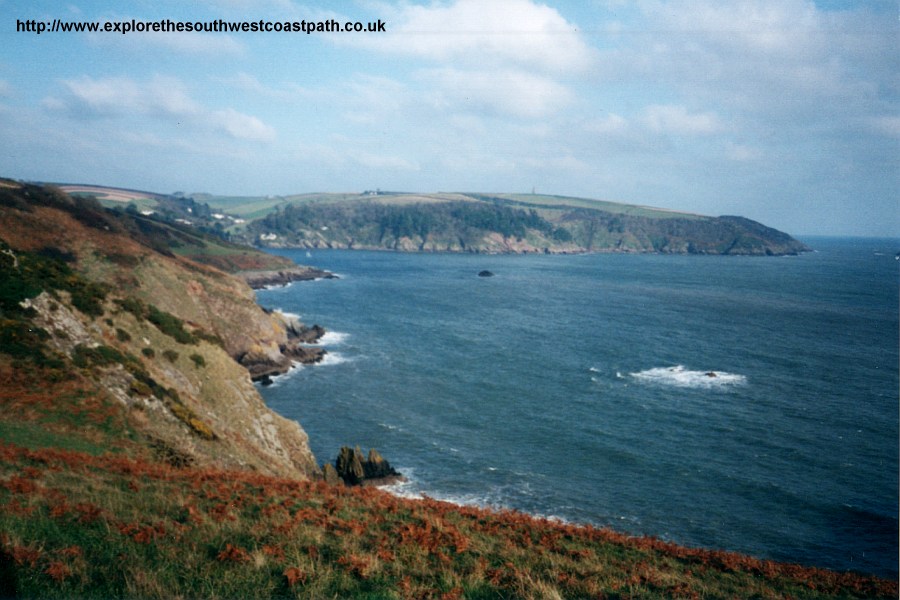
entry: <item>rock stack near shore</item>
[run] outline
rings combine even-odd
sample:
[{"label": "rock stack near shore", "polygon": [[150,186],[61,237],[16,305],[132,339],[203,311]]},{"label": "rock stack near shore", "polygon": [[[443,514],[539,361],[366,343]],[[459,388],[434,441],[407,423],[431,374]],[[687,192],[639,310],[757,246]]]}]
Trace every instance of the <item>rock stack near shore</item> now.
[{"label": "rock stack near shore", "polygon": [[366,457],[358,446],[353,449],[344,445],[340,450],[334,465],[326,464],[323,469],[326,481],[333,483],[343,483],[350,486],[365,485],[385,485],[402,480],[402,476],[373,448]]}]

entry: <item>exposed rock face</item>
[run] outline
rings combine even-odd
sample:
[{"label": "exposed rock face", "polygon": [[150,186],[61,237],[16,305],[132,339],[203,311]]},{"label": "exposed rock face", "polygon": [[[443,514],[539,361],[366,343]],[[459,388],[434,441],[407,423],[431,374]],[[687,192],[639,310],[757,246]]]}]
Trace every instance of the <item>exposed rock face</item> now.
[{"label": "exposed rock face", "polygon": [[295,328],[288,328],[288,334],[300,343],[313,344],[317,343],[325,335],[326,330],[318,324],[315,324],[311,327],[301,326],[299,329]]},{"label": "exposed rock face", "polygon": [[[335,475],[347,485],[386,485],[402,479],[401,474],[394,469],[390,465],[375,449],[371,449],[367,459],[358,446],[354,449],[345,446],[341,448],[334,467]],[[326,479],[328,475],[327,469],[331,465],[326,465]]]},{"label": "exposed rock face", "polygon": [[[98,315],[82,313],[68,292],[42,293],[30,299],[33,324],[49,333],[43,342],[65,359],[67,365],[87,361],[79,375],[97,382],[100,392],[117,400],[126,418],[141,439],[185,464],[252,470],[278,476],[303,479],[322,475],[301,426],[270,411],[255,388],[245,367],[288,370],[292,360],[321,360],[323,350],[301,348],[282,319],[259,308],[252,290],[240,279],[159,248],[131,230],[128,219],[61,194],[49,194],[37,186],[9,184],[0,214],[0,236],[9,246],[11,268],[18,268],[18,253],[41,251],[64,257],[77,276],[104,287]],[[150,319],[150,308],[167,320],[163,323]],[[106,358],[97,362],[98,351]]]},{"label": "exposed rock face", "polygon": [[320,362],[327,352],[323,348],[306,346],[300,344],[316,344],[327,331],[319,325],[306,326],[295,317],[278,312],[271,312],[270,315],[284,327],[285,336],[275,348],[254,346],[249,351],[237,353],[234,358],[249,370],[252,380],[271,383],[271,377],[286,373],[294,363],[313,364]]}]

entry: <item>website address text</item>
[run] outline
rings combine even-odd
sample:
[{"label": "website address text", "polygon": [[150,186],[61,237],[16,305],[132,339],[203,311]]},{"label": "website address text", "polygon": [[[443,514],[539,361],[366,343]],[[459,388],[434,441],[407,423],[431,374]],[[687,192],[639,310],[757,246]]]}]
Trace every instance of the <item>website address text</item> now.
[{"label": "website address text", "polygon": [[40,34],[45,33],[119,33],[123,35],[130,33],[190,33],[195,32],[218,33],[241,33],[262,32],[285,33],[341,33],[386,32],[386,23],[381,20],[366,23],[349,21],[342,23],[333,19],[325,21],[271,21],[267,20],[249,21],[226,21],[222,19],[203,21],[175,21],[167,19],[147,21],[133,19],[129,21],[67,21],[59,19],[48,21],[17,19],[17,32]]}]

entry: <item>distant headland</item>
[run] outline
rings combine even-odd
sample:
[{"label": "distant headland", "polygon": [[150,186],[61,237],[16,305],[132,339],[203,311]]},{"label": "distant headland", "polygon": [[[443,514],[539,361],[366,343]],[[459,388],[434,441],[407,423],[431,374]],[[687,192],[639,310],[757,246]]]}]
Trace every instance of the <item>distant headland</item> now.
[{"label": "distant headland", "polygon": [[583,198],[537,194],[431,193],[368,191],[360,193],[316,193],[279,196],[227,196],[177,193],[166,195],[93,185],[59,184],[63,190],[73,195],[90,196],[111,207],[129,207],[144,214],[160,213],[181,224],[217,233],[233,241],[265,248],[344,249],[388,250],[415,252],[520,253],[556,254],[602,252],[782,256],[799,254],[811,249],[786,233],[740,216],[707,216],[675,210]]}]

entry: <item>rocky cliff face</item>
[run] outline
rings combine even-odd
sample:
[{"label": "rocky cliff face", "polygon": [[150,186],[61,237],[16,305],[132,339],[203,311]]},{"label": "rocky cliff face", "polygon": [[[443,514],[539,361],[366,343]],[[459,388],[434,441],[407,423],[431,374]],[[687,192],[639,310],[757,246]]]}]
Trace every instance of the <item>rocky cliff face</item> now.
[{"label": "rocky cliff face", "polygon": [[[320,473],[303,428],[268,409],[252,383],[247,367],[263,365],[275,372],[286,369],[293,358],[292,348],[300,348],[289,331],[299,327],[276,313],[267,313],[256,304],[253,292],[243,280],[149,245],[126,215],[116,215],[41,187],[4,182],[0,199],[0,236],[5,250],[0,262],[0,334],[4,339],[28,331],[41,333],[26,340],[43,359],[40,368],[30,363],[17,363],[43,376],[86,378],[113,399],[140,442],[176,463],[252,470],[274,475],[301,478],[319,477]],[[15,365],[0,345],[0,361]]]}]

